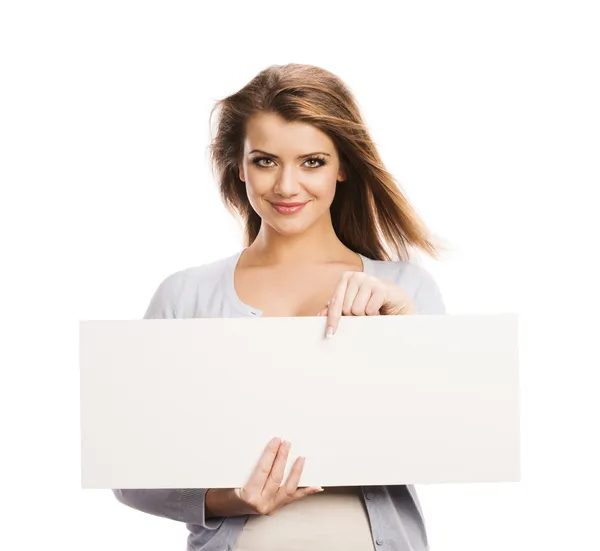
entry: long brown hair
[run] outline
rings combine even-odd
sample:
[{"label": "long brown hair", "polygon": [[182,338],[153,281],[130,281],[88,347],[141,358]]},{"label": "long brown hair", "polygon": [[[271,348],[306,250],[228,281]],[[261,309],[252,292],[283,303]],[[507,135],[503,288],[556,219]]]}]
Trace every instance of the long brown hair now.
[{"label": "long brown hair", "polygon": [[257,237],[262,220],[251,206],[247,197],[244,182],[239,179],[238,165],[242,159],[246,123],[251,116],[261,112],[274,113],[289,121],[308,123],[323,131],[334,142],[347,178],[338,186],[330,210],[334,230],[339,239],[351,250],[376,260],[409,259],[409,246],[421,250],[434,258],[438,258],[438,252],[425,226],[385,167],[364,123],[359,107],[351,92],[339,77],[324,69],[305,64],[270,65],[237,92],[217,102],[211,111],[209,124],[212,131],[212,118],[215,110],[219,110],[218,122],[209,147],[213,172],[219,186],[220,195],[227,208],[242,219],[245,231],[245,245],[249,246]]}]

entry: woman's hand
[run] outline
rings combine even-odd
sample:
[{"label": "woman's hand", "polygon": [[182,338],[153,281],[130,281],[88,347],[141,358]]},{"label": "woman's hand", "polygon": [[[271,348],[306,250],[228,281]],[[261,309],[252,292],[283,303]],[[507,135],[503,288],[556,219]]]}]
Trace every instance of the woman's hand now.
[{"label": "woman's hand", "polygon": [[321,487],[298,488],[305,460],[300,457],[296,459],[284,484],[282,485],[285,468],[291,446],[290,442],[283,442],[278,438],[274,438],[269,442],[248,481],[243,487],[232,490],[226,489],[209,489],[206,494],[206,508],[211,516],[232,516],[248,514],[256,514],[271,515],[284,506],[292,502],[312,494],[322,491]]},{"label": "woman's hand", "polygon": [[348,316],[401,315],[414,314],[415,308],[411,299],[402,288],[390,282],[368,275],[363,272],[345,271],[329,303],[318,315],[328,315],[326,336],[331,337],[336,331],[342,315]]}]

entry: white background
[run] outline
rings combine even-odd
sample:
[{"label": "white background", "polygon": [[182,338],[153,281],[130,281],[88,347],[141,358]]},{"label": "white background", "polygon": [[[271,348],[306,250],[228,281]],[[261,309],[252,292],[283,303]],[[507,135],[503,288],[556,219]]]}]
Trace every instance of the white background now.
[{"label": "white background", "polygon": [[185,549],[186,526],[121,506],[109,492],[80,490],[78,327],[79,319],[140,319],[157,284],[171,272],[233,254],[241,245],[240,229],[220,205],[207,160],[209,110],[215,100],[236,91],[268,64],[298,62],[322,66],[341,76],[355,93],[386,164],[433,231],[453,247],[440,262],[423,261],[441,286],[450,313],[517,311],[521,316],[522,416],[522,483],[498,485],[418,486],[433,551],[599,549],[598,403],[598,272],[597,268],[600,129],[600,19],[594,2],[367,2],[220,3],[182,2],[13,2],[0,6],[0,219],[2,243],[1,421],[2,425],[0,549],[82,550]]}]

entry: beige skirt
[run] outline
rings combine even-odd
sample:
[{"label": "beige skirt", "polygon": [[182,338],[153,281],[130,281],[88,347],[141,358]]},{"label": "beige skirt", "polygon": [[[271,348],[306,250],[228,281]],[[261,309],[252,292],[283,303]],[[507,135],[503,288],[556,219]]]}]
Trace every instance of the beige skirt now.
[{"label": "beige skirt", "polygon": [[235,546],[233,551],[330,551],[334,549],[342,549],[346,551],[373,551],[374,547],[367,513],[360,487],[326,487],[323,491],[294,502],[284,507],[271,516],[255,515],[250,516]]}]

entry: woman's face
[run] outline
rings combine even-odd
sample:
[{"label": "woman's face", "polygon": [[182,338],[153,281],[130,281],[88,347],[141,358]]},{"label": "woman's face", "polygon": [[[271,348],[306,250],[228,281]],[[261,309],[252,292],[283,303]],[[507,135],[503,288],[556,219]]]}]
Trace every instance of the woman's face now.
[{"label": "woman's face", "polygon": [[260,113],[250,118],[247,124],[242,161],[239,167],[239,178],[246,183],[246,191],[250,204],[263,221],[280,234],[289,235],[303,232],[329,213],[329,209],[335,195],[337,180],[343,181],[345,177],[334,143],[325,133],[310,124],[286,121],[280,116],[270,113]]}]

